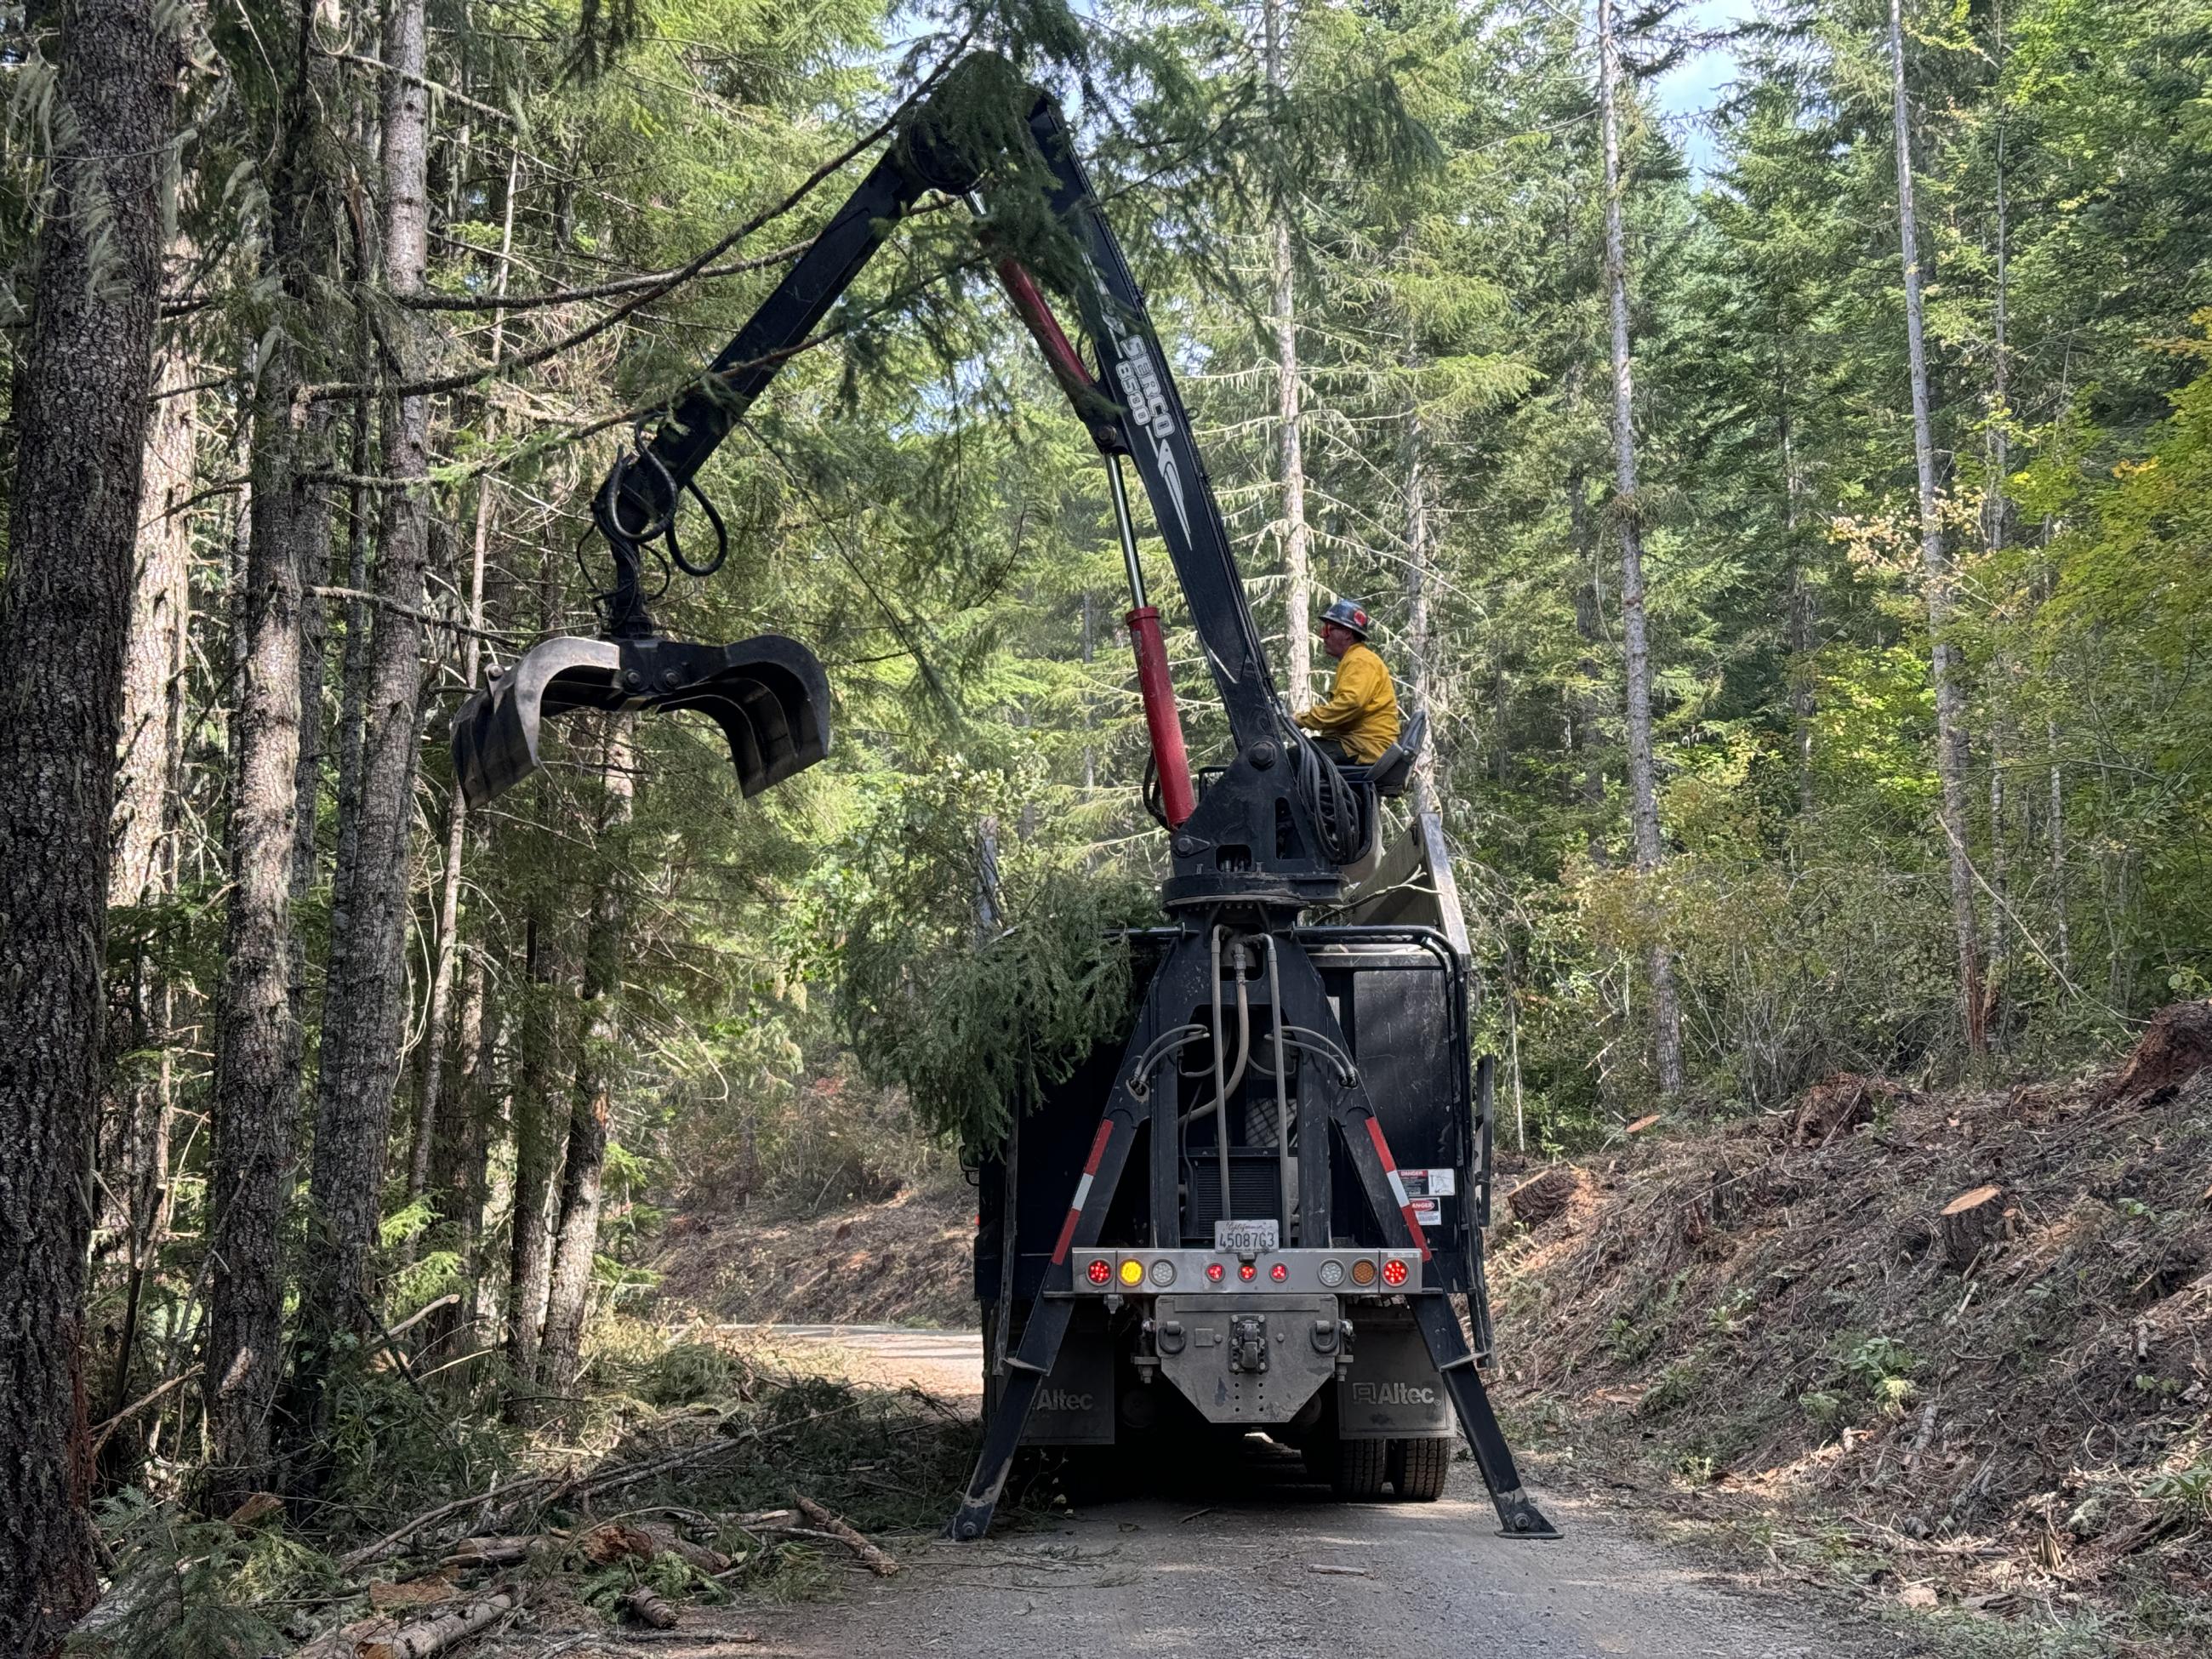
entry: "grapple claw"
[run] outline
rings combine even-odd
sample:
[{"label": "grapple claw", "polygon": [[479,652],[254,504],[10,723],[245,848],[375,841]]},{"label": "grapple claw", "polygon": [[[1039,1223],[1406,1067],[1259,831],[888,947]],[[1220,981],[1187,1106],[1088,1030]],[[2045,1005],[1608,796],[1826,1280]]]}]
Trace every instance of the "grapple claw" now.
[{"label": "grapple claw", "polygon": [[762,635],[727,646],[697,645],[653,637],[618,640],[559,638],[536,646],[464,703],[453,718],[451,738],[457,780],[467,802],[480,807],[526,777],[540,766],[539,736],[544,719],[581,709],[696,710],[714,720],[726,737],[742,795],[749,798],[824,757],[830,743],[829,692],[825,674],[810,649],[784,635]]}]

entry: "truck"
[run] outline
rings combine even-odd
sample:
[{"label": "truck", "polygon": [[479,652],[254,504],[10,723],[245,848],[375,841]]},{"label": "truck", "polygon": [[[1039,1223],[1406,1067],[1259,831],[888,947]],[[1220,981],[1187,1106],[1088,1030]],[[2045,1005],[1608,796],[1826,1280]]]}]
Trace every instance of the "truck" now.
[{"label": "truck", "polygon": [[[1434,1499],[1463,1436],[1507,1537],[1558,1535],[1522,1483],[1480,1375],[1492,1340],[1481,1253],[1491,1189],[1490,1066],[1470,1053],[1475,981],[1448,847],[1436,816],[1415,810],[1390,836],[1385,803],[1404,799],[1427,724],[1415,710],[1393,747],[1361,766],[1327,756],[1293,720],[1279,693],[1167,353],[1055,101],[993,52],[973,52],[913,99],[881,157],[726,347],[617,458],[592,502],[611,565],[599,638],[552,638],[532,647],[463,703],[451,732],[457,781],[473,804],[487,800],[536,770],[544,720],[581,709],[702,714],[722,729],[743,795],[769,787],[830,752],[831,691],[811,650],[781,635],[714,646],[663,635],[647,608],[646,558],[710,577],[727,550],[697,471],[907,216],[927,200],[966,204],[1010,304],[1102,456],[1130,595],[1127,622],[1150,746],[1145,800],[1167,841],[1161,925],[1127,936],[1141,991],[1120,1042],[1099,1043],[1061,1084],[1016,1105],[1007,1141],[980,1162],[975,1280],[986,1358],[983,1445],[947,1528],[956,1540],[983,1537],[1024,1447],[1164,1448],[1179,1431],[1280,1439],[1346,1498]],[[1225,756],[1193,771],[1124,469],[1135,471],[1189,611],[1231,736]],[[685,552],[677,523],[689,496],[719,540],[703,560]],[[1040,250],[1012,243],[1042,202],[1054,244]],[[1048,290],[1073,307],[1088,358],[1063,326]]]}]

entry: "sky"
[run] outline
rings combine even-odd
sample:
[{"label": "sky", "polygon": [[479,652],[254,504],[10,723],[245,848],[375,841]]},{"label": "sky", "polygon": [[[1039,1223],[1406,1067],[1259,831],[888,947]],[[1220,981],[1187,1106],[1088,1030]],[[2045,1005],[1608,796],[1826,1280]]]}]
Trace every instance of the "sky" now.
[{"label": "sky", "polygon": [[[1659,78],[1656,85],[1658,103],[1693,170],[1702,177],[1717,161],[1712,137],[1702,118],[1719,102],[1737,71],[1734,52],[1724,46],[1696,53]],[[1691,0],[1677,13],[1676,26],[1685,30],[1717,30],[1755,17],[1755,0]]]}]

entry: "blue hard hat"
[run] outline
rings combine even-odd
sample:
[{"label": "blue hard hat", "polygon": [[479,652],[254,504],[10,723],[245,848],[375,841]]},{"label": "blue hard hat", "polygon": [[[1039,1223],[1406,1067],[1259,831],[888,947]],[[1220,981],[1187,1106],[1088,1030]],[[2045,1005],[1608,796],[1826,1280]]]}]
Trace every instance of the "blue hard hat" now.
[{"label": "blue hard hat", "polygon": [[1346,629],[1364,641],[1367,638],[1370,626],[1370,617],[1364,611],[1349,600],[1339,599],[1323,611],[1321,620],[1324,625],[1333,623]]}]

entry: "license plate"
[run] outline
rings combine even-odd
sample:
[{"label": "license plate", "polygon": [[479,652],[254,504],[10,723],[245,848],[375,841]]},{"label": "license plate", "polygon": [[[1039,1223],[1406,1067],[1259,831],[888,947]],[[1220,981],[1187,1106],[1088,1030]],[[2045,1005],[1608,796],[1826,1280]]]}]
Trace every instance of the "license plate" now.
[{"label": "license plate", "polygon": [[1278,1221],[1271,1218],[1263,1220],[1243,1220],[1217,1221],[1215,1227],[1215,1249],[1218,1252],[1252,1255],[1279,1249],[1279,1231]]}]

